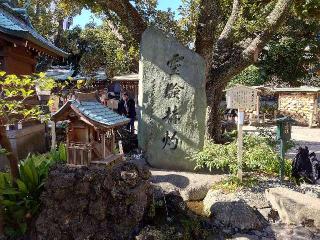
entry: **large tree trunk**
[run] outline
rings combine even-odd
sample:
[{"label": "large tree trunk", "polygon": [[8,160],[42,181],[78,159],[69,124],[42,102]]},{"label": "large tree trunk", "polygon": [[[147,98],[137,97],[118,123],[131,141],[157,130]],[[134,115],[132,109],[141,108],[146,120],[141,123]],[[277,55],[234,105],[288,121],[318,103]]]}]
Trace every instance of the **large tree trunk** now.
[{"label": "large tree trunk", "polygon": [[64,19],[59,19],[58,23],[58,27],[57,34],[55,37],[54,43],[57,47],[61,47],[61,43],[62,35],[64,31],[63,24],[64,26]]},{"label": "large tree trunk", "polygon": [[208,82],[206,87],[207,103],[208,104],[207,109],[206,135],[207,139],[211,140],[217,143],[221,142],[221,128],[222,112],[220,106],[223,95],[224,86],[217,86],[216,88],[212,82]]},{"label": "large tree trunk", "polygon": [[232,12],[221,34],[213,46],[212,50],[213,50],[210,68],[207,73],[207,99],[208,103],[207,128],[207,138],[217,141],[220,141],[221,131],[221,114],[219,108],[223,94],[223,90],[229,81],[236,75],[256,61],[258,55],[280,26],[285,20],[286,16],[294,0],[279,0],[272,11],[266,19],[266,27],[246,46],[242,46],[233,42],[233,25],[236,22],[240,12],[240,0],[234,0]]},{"label": "large tree trunk", "polygon": [[11,144],[7,136],[5,127],[3,125],[1,126],[0,127],[0,145],[8,152],[7,157],[9,161],[10,169],[13,182],[15,182],[19,175],[18,163],[18,159],[14,153],[13,152]]},{"label": "large tree trunk", "polygon": [[[1,147],[5,149],[8,153],[7,157],[9,161],[10,168],[12,180],[12,181],[14,184],[19,175],[18,162],[18,160],[14,153],[13,154],[11,144],[7,136],[5,127],[2,125],[0,125],[0,143]],[[0,238],[3,236],[4,232],[4,213],[3,208],[0,204]]]},{"label": "large tree trunk", "polygon": [[4,214],[3,207],[4,206],[0,205],[0,240],[4,235]]},{"label": "large tree trunk", "polygon": [[[233,42],[233,27],[237,20],[241,11],[241,0],[233,0],[233,5],[231,14],[220,36],[216,37],[214,36],[216,28],[221,20],[219,0],[201,0],[200,5],[199,21],[197,29],[195,45],[196,52],[205,58],[207,65],[206,71],[208,108],[207,125],[207,138],[215,139],[219,140],[220,124],[219,106],[223,95],[223,90],[232,77],[239,73],[253,63],[259,53],[284,21],[294,0],[278,0],[273,10],[266,19],[266,27],[257,33],[255,38],[246,46],[241,46]],[[97,5],[107,12],[111,11],[117,14],[117,15],[128,29],[137,43],[140,43],[141,37],[143,32],[148,25],[131,2],[127,0],[98,0],[91,3]],[[88,2],[87,6],[92,7]]]}]

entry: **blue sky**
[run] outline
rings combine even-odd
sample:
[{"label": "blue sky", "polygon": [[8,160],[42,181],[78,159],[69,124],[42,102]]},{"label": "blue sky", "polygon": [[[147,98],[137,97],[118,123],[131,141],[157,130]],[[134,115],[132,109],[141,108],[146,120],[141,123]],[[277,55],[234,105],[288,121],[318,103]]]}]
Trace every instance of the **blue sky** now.
[{"label": "blue sky", "polygon": [[[83,9],[80,15],[77,15],[73,20],[73,25],[71,26],[81,25],[79,26],[83,27],[88,23],[92,21],[92,20],[99,25],[100,23],[101,25],[101,20],[98,18],[94,17],[94,16],[90,11],[90,10]],[[158,9],[163,10],[170,8],[174,11],[178,8],[180,4],[180,0],[158,0]]]}]

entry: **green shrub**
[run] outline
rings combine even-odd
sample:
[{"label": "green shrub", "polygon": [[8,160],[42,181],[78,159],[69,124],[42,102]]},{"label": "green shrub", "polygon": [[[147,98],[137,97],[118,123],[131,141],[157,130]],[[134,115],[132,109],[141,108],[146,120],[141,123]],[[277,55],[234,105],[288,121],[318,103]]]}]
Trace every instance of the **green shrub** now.
[{"label": "green shrub", "polygon": [[6,155],[7,153],[6,149],[5,149],[0,146],[0,157],[2,155]]},{"label": "green shrub", "polygon": [[67,151],[65,145],[61,143],[58,147],[57,150],[53,150],[50,152],[50,156],[54,162],[66,162],[67,160]]},{"label": "green shrub", "polygon": [[237,168],[237,146],[235,142],[228,144],[223,145],[221,144],[215,144],[210,142],[206,142],[203,150],[195,154],[194,157],[196,161],[196,169],[208,169],[211,171],[217,169],[229,172],[236,172]]},{"label": "green shrub", "polygon": [[19,164],[19,177],[15,184],[12,183],[10,173],[0,173],[0,202],[4,208],[5,222],[5,234],[11,237],[17,237],[26,233],[28,225],[37,214],[40,206],[40,196],[44,188],[44,184],[47,178],[49,170],[55,163],[66,161],[66,151],[64,146],[60,145],[58,149],[47,154],[37,155],[31,155]]},{"label": "green shrub", "polygon": [[[244,137],[244,141],[243,164],[242,162],[243,171],[250,172],[254,171],[271,174],[279,172],[279,163],[280,159],[278,154],[275,149],[275,142],[269,138],[264,136],[246,135]],[[206,143],[202,151],[197,152],[194,156],[196,163],[196,169],[209,169],[209,171],[220,169],[235,175],[238,167],[237,160],[237,145],[236,140],[228,144],[216,144],[209,142]],[[290,160],[285,161],[286,176],[290,176],[291,168]]]}]

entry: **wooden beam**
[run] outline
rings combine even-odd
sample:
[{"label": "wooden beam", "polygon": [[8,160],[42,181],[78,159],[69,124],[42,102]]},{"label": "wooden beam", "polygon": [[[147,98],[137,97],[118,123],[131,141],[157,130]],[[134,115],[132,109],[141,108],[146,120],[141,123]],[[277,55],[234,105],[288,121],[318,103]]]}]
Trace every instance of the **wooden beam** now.
[{"label": "wooden beam", "polygon": [[106,158],[106,144],[105,137],[105,133],[102,133],[102,138],[103,152],[103,158]]},{"label": "wooden beam", "polygon": [[48,57],[55,58],[63,58],[63,57],[53,52],[49,51],[49,50],[38,45],[32,42],[28,41],[27,46],[26,43],[26,39],[24,39],[12,36],[2,33],[0,33],[0,38],[12,43],[16,45],[17,46],[21,46],[23,47],[32,49],[32,51],[40,53],[42,55],[47,55]]}]

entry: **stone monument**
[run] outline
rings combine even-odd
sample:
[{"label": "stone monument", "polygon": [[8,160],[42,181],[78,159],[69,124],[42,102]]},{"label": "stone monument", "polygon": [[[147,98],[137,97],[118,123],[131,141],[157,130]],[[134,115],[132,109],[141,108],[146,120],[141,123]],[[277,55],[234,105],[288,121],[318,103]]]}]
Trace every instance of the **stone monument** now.
[{"label": "stone monument", "polygon": [[199,55],[185,47],[172,37],[167,36],[159,30],[149,28],[143,34],[141,44],[141,57],[139,70],[141,82],[139,86],[139,108],[140,112],[139,120],[138,135],[139,145],[146,155],[147,160],[153,167],[178,170],[193,170],[195,165],[191,158],[191,155],[202,148],[204,143],[205,129],[206,104],[205,81],[205,63],[203,58]]}]

